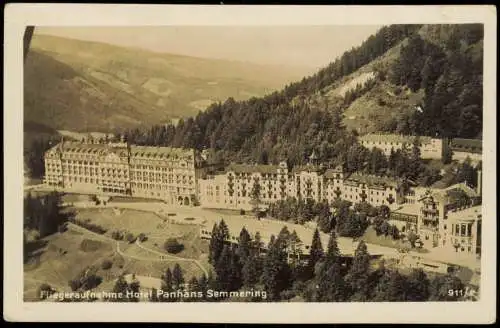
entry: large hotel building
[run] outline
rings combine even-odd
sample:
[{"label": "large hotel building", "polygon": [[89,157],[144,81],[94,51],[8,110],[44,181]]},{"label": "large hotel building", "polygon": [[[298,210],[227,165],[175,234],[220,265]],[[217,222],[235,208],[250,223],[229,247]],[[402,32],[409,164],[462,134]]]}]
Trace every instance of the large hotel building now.
[{"label": "large hotel building", "polygon": [[[103,195],[116,195],[158,199],[168,204],[185,205],[198,205],[207,208],[242,210],[252,210],[258,203],[264,206],[290,197],[331,203],[338,198],[355,203],[365,201],[374,206],[386,205],[391,209],[390,223],[395,225],[403,232],[412,230],[420,235],[425,247],[443,247],[453,251],[477,254],[480,250],[481,207],[480,202],[480,176],[478,191],[462,183],[443,189],[413,187],[403,195],[396,179],[355,173],[347,175],[341,167],[325,168],[313,163],[289,169],[285,162],[275,165],[230,164],[221,171],[209,174],[202,166],[202,156],[192,149],[138,146],[121,143],[100,144],[76,142],[62,142],[45,152],[45,183],[54,188],[71,192]],[[463,194],[470,201],[463,203]]]},{"label": "large hotel building", "polygon": [[100,144],[77,142],[62,142],[45,152],[45,183],[50,186],[72,192],[77,192],[93,194],[119,195],[158,199],[171,204],[191,204],[195,201],[197,193],[197,170],[198,164],[194,150],[164,147],[153,147],[129,145],[125,143]]}]

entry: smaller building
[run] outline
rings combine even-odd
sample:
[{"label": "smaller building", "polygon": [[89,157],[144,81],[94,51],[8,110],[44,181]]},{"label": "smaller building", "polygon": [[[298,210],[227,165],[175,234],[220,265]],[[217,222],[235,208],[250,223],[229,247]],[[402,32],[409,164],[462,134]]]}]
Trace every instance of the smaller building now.
[{"label": "smaller building", "polygon": [[[417,137],[414,136],[409,136],[393,134],[367,134],[360,137],[359,138],[360,143],[365,147],[369,149],[377,148],[381,150],[386,156],[390,155],[391,151],[403,150],[404,148],[410,149]],[[442,139],[431,138],[426,136],[422,136],[417,138],[420,144],[421,159],[442,159],[444,143]]]},{"label": "smaller building", "polygon": [[481,206],[474,206],[468,208],[459,210],[455,209],[450,211],[447,216],[448,225],[450,226],[450,232],[447,239],[443,241],[443,245],[455,252],[460,253],[466,253],[472,255],[481,255],[481,236],[482,214]]}]

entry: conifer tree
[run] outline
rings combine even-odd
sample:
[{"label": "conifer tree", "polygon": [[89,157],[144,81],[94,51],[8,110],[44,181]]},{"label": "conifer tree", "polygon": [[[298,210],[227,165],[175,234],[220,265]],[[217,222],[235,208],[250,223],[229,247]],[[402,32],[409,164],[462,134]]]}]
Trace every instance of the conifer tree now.
[{"label": "conifer tree", "polygon": [[241,265],[245,265],[244,264],[247,260],[250,254],[251,243],[252,241],[250,236],[248,232],[245,227],[243,227],[240,233],[238,244],[238,254],[241,261]]},{"label": "conifer tree", "polygon": [[[165,273],[162,277],[161,290],[162,290],[164,294],[169,294],[174,291],[173,279],[173,275],[171,270],[168,267]],[[175,300],[175,298],[167,297],[163,297],[162,296],[161,301],[168,302],[176,301]]]},{"label": "conifer tree", "polygon": [[138,293],[140,293],[140,282],[139,282],[134,274],[132,278],[132,280],[128,287],[128,290],[132,293],[131,295],[133,296],[129,297],[129,299],[130,302],[138,302],[140,301],[140,297],[137,297]]},{"label": "conifer tree", "polygon": [[151,291],[151,293],[149,297],[149,301],[152,302],[158,302],[160,301],[158,297],[158,291],[157,289],[153,287]]},{"label": "conifer tree", "polygon": [[118,277],[118,278],[112,290],[112,292],[118,297],[113,297],[109,299],[112,302],[128,302],[126,295],[129,288],[128,284],[123,274]]},{"label": "conifer tree", "polygon": [[192,302],[196,302],[200,300],[198,297],[197,293],[201,291],[198,280],[197,278],[193,276],[188,282],[189,288],[190,298],[189,296],[188,301]]},{"label": "conifer tree", "polygon": [[287,262],[287,256],[285,242],[282,238],[275,238],[272,236],[268,251],[264,260],[263,271],[261,278],[261,281],[265,289],[269,296],[269,301],[276,301],[280,300],[282,291],[289,287],[291,275],[290,267]]},{"label": "conifer tree", "polygon": [[214,224],[209,245],[209,263],[213,265],[217,262],[219,256],[222,249],[223,242],[221,242],[219,230],[219,227],[217,223],[214,223]]},{"label": "conifer tree", "polygon": [[406,300],[414,302],[419,301],[427,301],[430,295],[430,282],[425,272],[421,269],[413,269],[408,278],[408,282],[407,295]]},{"label": "conifer tree", "polygon": [[231,270],[232,254],[230,246],[225,244],[223,250],[215,267],[216,275],[217,273],[216,280],[219,290],[224,291],[230,291],[231,289],[230,283],[231,275]]},{"label": "conifer tree", "polygon": [[308,267],[310,276],[311,278],[314,274],[315,267],[316,263],[324,256],[323,248],[320,237],[320,234],[318,229],[316,229],[313,235],[312,242],[311,242],[309,258],[308,263]]},{"label": "conifer tree", "polygon": [[369,295],[368,284],[368,280],[370,265],[370,254],[368,253],[366,244],[362,240],[358,245],[353,260],[352,266],[347,274],[345,279],[348,286],[352,295],[352,298],[358,301],[366,301]]},{"label": "conifer tree", "polygon": [[202,294],[202,300],[206,300],[207,298],[207,292],[209,288],[209,282],[207,276],[203,273],[198,280],[198,285],[199,289]]},{"label": "conifer tree", "polygon": [[179,264],[177,263],[176,263],[172,272],[172,283],[173,287],[175,290],[180,289],[182,289],[183,285],[185,281],[184,279],[182,270]]},{"label": "conifer tree", "polygon": [[232,291],[240,289],[242,285],[242,267],[241,260],[237,253],[236,247],[233,246],[231,249],[230,268],[228,283],[230,290]]}]

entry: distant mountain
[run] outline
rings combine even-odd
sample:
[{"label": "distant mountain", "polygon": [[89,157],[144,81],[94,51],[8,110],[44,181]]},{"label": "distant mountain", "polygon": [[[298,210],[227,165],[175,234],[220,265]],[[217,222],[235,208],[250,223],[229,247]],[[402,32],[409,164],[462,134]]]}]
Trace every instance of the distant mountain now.
[{"label": "distant mountain", "polygon": [[222,101],[229,97],[241,100],[264,95],[302,77],[306,72],[305,68],[297,68],[270,66],[235,61],[208,59],[152,52],[133,48],[125,48],[102,43],[82,41],[51,36],[34,34],[25,64],[24,79],[24,116],[27,128],[37,125],[37,131],[43,126],[58,130],[85,131],[109,131],[118,128],[129,128],[161,123],[167,123],[171,120],[195,115],[214,102]]}]

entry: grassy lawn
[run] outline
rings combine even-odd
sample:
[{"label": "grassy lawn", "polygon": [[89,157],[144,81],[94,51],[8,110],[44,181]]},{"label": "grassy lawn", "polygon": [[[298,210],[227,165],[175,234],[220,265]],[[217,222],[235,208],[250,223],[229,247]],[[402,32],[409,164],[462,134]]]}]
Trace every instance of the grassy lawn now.
[{"label": "grassy lawn", "polygon": [[[57,233],[45,238],[47,244],[41,249],[39,249],[37,255],[29,258],[24,266],[24,273],[25,281],[36,283],[37,287],[44,281],[59,291],[70,291],[68,281],[73,278],[85,268],[95,264],[100,265],[102,259],[111,257],[114,252],[113,244],[103,241],[93,240],[91,236],[87,236],[83,234],[68,231],[61,234]],[[24,291],[28,291],[33,288],[32,283],[24,286]],[[25,295],[27,300],[30,297]]]},{"label": "grassy lawn", "polygon": [[[83,270],[91,266],[97,267],[97,276],[102,277],[103,281],[95,290],[100,291],[110,291],[114,285],[114,282],[120,274],[135,274],[160,278],[168,267],[172,270],[174,266],[178,262],[187,280],[194,276],[199,277],[204,272],[194,263],[185,261],[160,261],[159,256],[144,250],[136,245],[125,242],[120,242],[120,249],[126,256],[116,253],[115,242],[98,239],[94,234],[77,232],[70,229],[62,234],[57,233],[44,239],[45,243],[40,243],[41,247],[27,261],[24,266],[24,301],[36,301],[39,286],[43,283],[47,283],[58,291],[71,291],[68,282],[75,277]],[[112,262],[111,268],[105,270],[100,266],[105,259]],[[188,246],[185,252],[192,252]],[[202,255],[202,263],[206,264]]]},{"label": "grassy lawn", "polygon": [[369,243],[383,246],[387,247],[398,248],[402,247],[405,244],[400,241],[401,240],[395,240],[391,238],[393,237],[387,236],[389,237],[381,236],[377,236],[375,231],[373,227],[369,226],[366,230],[364,234],[359,240],[363,240],[367,243]]}]

